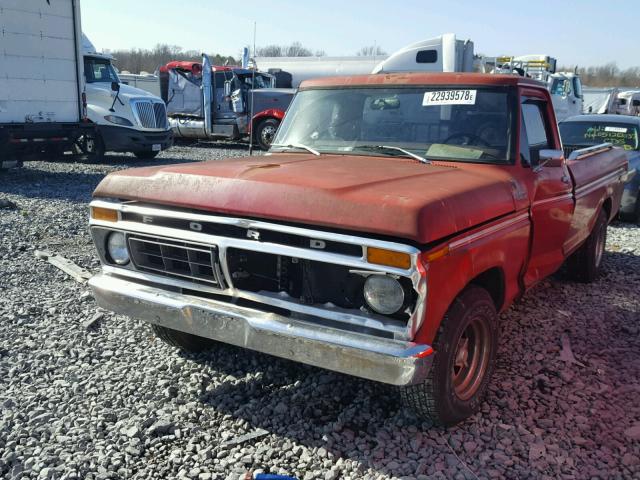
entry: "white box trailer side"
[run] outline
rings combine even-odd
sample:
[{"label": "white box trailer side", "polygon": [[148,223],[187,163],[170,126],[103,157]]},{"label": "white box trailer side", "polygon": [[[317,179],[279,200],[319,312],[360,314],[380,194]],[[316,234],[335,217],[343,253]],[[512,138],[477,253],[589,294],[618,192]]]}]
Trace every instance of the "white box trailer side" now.
[{"label": "white box trailer side", "polygon": [[60,149],[67,147],[81,135],[82,129],[87,127],[84,123],[84,109],[83,100],[84,82],[81,43],[80,2],[76,0],[0,0],[0,147],[2,156],[18,155],[27,150],[43,150],[34,143],[43,145],[55,142]]}]

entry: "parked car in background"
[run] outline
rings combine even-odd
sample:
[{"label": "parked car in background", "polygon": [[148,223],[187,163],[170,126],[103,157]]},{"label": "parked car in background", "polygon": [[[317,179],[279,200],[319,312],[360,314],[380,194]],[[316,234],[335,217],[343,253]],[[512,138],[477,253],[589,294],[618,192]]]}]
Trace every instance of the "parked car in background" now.
[{"label": "parked car in background", "polygon": [[626,152],[629,163],[629,171],[636,173],[626,184],[622,198],[620,210],[620,215],[622,219],[640,223],[640,116],[611,115],[580,115],[569,118],[559,124],[565,155],[569,156],[574,151],[606,142],[621,148]]}]

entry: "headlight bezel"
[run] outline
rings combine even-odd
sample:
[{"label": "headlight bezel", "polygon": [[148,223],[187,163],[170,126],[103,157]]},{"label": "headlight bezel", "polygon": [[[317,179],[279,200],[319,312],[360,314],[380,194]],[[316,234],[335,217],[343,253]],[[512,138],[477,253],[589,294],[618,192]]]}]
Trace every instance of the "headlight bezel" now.
[{"label": "headlight bezel", "polygon": [[[363,294],[366,305],[377,314],[388,316],[394,315],[400,312],[405,305],[407,299],[407,295],[401,282],[392,276],[383,274],[373,274],[368,277],[365,282],[363,288]],[[395,298],[383,298],[382,302],[387,301],[386,307],[381,302],[379,297],[381,292],[385,295],[390,292]],[[375,298],[374,294],[378,294],[378,299]]]},{"label": "headlight bezel", "polygon": [[[105,252],[108,260],[113,264],[120,266],[125,266],[129,264],[131,259],[126,240],[126,237],[124,233],[119,231],[112,231],[105,237]],[[116,255],[112,250],[112,239],[120,239],[122,243],[114,248],[120,248],[124,253],[124,255],[120,255],[116,250]]]},{"label": "headlight bezel", "polygon": [[116,125],[122,126],[125,127],[133,127],[134,125],[132,121],[124,117],[115,115],[107,115],[103,117],[107,121]]}]

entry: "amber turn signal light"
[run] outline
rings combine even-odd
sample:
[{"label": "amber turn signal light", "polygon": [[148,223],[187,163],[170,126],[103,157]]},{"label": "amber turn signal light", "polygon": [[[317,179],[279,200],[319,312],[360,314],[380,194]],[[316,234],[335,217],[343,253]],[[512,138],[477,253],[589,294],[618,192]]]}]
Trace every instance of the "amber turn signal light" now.
[{"label": "amber turn signal light", "polygon": [[411,258],[409,254],[395,251],[372,247],[367,247],[367,261],[370,263],[400,268],[405,269],[409,269],[411,266]]},{"label": "amber turn signal light", "polygon": [[432,262],[449,254],[449,247],[448,245],[446,246],[441,248],[437,250],[431,252],[425,255],[424,259],[428,262]]},{"label": "amber turn signal light", "polygon": [[113,222],[118,222],[118,210],[109,209],[101,207],[91,207],[91,218],[102,221]]}]

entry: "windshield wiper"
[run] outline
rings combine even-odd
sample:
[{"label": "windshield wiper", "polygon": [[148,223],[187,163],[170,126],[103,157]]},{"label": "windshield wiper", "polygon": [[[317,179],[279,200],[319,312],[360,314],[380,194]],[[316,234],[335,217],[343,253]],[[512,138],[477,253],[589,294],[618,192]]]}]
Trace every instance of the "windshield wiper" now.
[{"label": "windshield wiper", "polygon": [[278,147],[290,149],[294,149],[294,148],[307,150],[309,152],[317,156],[320,156],[320,152],[306,145],[299,143],[293,143],[289,144],[271,144],[271,147]]},{"label": "windshield wiper", "polygon": [[354,149],[375,150],[381,151],[386,150],[398,151],[419,161],[425,164],[430,164],[431,162],[425,158],[410,151],[402,148],[394,146],[378,145],[361,145],[354,147]]}]

